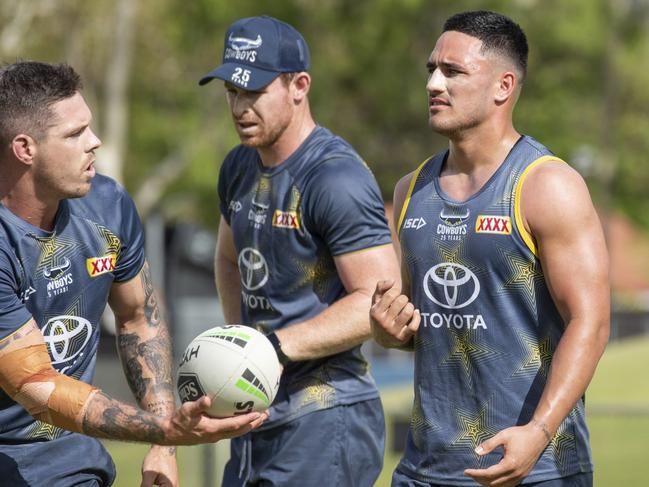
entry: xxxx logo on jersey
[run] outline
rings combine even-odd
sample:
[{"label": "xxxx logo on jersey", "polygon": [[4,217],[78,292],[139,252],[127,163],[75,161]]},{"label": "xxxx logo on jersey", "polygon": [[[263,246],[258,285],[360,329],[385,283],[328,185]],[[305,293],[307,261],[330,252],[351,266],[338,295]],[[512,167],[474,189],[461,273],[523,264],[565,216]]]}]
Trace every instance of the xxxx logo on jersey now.
[{"label": "xxxx logo on jersey", "polygon": [[115,267],[117,255],[115,254],[108,254],[101,257],[87,258],[86,263],[87,270],[89,275],[94,278],[105,273],[112,272]]},{"label": "xxxx logo on jersey", "polygon": [[507,216],[478,215],[476,222],[475,229],[476,233],[484,233],[506,235],[510,235],[512,230],[511,223],[511,218]]},{"label": "xxxx logo on jersey", "polygon": [[292,229],[296,230],[300,228],[300,224],[299,219],[297,212],[291,211],[285,211],[276,210],[273,216],[272,225],[275,227]]}]

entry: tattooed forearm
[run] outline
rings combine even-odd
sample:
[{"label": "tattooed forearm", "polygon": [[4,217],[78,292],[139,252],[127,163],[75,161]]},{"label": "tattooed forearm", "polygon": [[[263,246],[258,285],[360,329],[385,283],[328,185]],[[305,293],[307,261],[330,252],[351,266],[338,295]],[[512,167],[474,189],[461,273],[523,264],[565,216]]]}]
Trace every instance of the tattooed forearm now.
[{"label": "tattooed forearm", "polygon": [[150,412],[160,416],[165,416],[170,414],[174,409],[174,402],[166,400],[161,400],[159,401],[154,401],[146,403],[146,409]]},{"label": "tattooed forearm", "polygon": [[118,349],[126,377],[138,403],[142,408],[160,415],[170,415],[175,408],[174,391],[172,379],[171,341],[168,329],[157,302],[148,264],[146,262],[140,274],[141,292],[137,290],[139,298],[137,311],[124,319],[118,326]]},{"label": "tattooed forearm", "polygon": [[152,414],[117,401],[100,392],[90,399],[83,421],[83,430],[86,434],[97,437],[131,441],[140,441],[154,443],[162,443],[165,436],[158,417]]},{"label": "tattooed forearm", "polygon": [[142,284],[145,294],[145,314],[147,319],[147,323],[151,326],[158,326],[162,319],[161,312],[157,300],[150,272],[148,263],[145,262],[141,275]]},{"label": "tattooed forearm", "polygon": [[143,377],[143,370],[138,352],[139,342],[139,336],[135,334],[119,334],[117,338],[119,352],[127,381],[138,403],[140,403],[146,394],[152,380]]},{"label": "tattooed forearm", "polygon": [[155,384],[171,384],[172,370],[170,352],[171,348],[169,342],[168,337],[160,336],[160,333],[157,337],[142,343],[138,347],[138,355],[143,358],[148,368],[153,372]]},{"label": "tattooed forearm", "polygon": [[[173,391],[170,347],[167,337],[156,337],[143,342],[136,333],[127,334],[123,333],[118,338],[118,344],[127,380],[137,400],[140,405],[147,394],[153,393],[157,396],[161,394],[173,402]],[[146,366],[147,374],[152,378],[146,378],[144,372]]]}]

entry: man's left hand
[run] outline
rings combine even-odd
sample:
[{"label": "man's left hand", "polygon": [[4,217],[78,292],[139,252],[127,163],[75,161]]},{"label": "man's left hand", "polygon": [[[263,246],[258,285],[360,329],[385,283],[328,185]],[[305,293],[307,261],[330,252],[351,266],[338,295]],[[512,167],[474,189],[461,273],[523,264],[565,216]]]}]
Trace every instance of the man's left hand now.
[{"label": "man's left hand", "polygon": [[178,470],[176,460],[176,447],[153,445],[147,454],[143,462],[142,469],[142,478],[141,487],[163,486],[164,487],[179,487]]},{"label": "man's left hand", "polygon": [[539,457],[548,444],[548,438],[544,429],[531,422],[526,425],[507,428],[481,444],[476,449],[476,454],[485,455],[502,445],[504,455],[500,462],[485,469],[465,469],[464,474],[472,478],[481,485],[491,487],[509,487],[518,485],[527,475],[536,463]]}]

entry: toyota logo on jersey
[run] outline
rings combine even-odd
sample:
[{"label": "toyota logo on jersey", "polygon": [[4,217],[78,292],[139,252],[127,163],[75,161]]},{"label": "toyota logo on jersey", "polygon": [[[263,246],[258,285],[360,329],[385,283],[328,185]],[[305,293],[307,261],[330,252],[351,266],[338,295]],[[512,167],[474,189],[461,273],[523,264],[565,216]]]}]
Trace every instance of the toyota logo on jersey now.
[{"label": "toyota logo on jersey", "polygon": [[447,309],[457,309],[465,307],[474,301],[480,293],[480,285],[478,280],[474,273],[466,267],[459,264],[451,263],[441,263],[431,268],[425,275],[423,281],[423,287],[427,297],[436,304]]},{"label": "toyota logo on jersey", "polygon": [[92,324],[86,319],[81,317],[69,315],[61,315],[50,319],[41,330],[53,365],[60,366],[64,364],[63,368],[57,368],[58,371],[62,373],[76,362],[77,357],[83,356],[84,349],[90,340],[92,333]]},{"label": "toyota logo on jersey", "polygon": [[248,290],[252,291],[261,288],[267,282],[269,275],[268,266],[264,257],[258,250],[250,247],[245,247],[240,253],[238,257],[238,265],[240,272],[242,285]]}]

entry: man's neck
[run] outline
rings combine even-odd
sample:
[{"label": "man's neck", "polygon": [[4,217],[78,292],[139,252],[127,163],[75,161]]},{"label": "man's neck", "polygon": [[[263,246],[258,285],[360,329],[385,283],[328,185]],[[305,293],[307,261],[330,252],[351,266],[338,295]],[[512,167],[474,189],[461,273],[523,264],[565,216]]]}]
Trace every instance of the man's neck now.
[{"label": "man's neck", "polygon": [[508,130],[488,130],[478,127],[461,134],[456,134],[450,138],[449,155],[440,174],[440,185],[443,191],[457,201],[465,201],[481,189],[501,165],[520,136],[510,125]]},{"label": "man's neck", "polygon": [[478,127],[454,136],[449,139],[449,155],[445,167],[445,172],[469,174],[490,167],[497,168],[504,160],[521,135],[509,124],[505,127]]},{"label": "man's neck", "polygon": [[0,200],[4,206],[18,217],[34,226],[50,232],[54,227],[55,218],[59,205],[59,201],[46,202],[37,196],[36,189],[33,184],[24,177],[12,180],[10,187],[0,187]]},{"label": "man's neck", "polygon": [[314,120],[310,116],[306,116],[289,125],[276,142],[272,146],[266,147],[261,147],[257,149],[263,164],[266,167],[275,167],[279,165],[291,156],[307,138],[316,127]]}]

